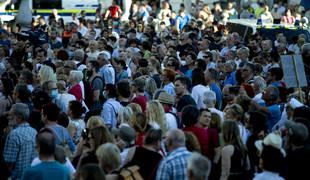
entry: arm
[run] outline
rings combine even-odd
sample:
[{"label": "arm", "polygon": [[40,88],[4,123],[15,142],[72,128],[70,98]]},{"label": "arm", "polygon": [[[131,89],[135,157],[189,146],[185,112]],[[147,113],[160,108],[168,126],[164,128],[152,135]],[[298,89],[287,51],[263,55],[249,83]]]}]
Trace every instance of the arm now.
[{"label": "arm", "polygon": [[262,111],[266,113],[269,113],[269,109],[267,107],[261,106],[256,102],[253,100],[252,99],[251,104],[254,109]]},{"label": "arm", "polygon": [[176,19],[175,26],[176,26],[176,30],[179,32],[180,32],[179,25],[180,23],[178,19]]},{"label": "arm", "polygon": [[167,180],[171,179],[169,173],[170,172],[171,172],[170,168],[168,167],[167,166],[164,161],[162,161],[157,171],[156,178],[156,180]]},{"label": "arm", "polygon": [[15,169],[14,168],[15,164],[18,157],[19,147],[18,140],[16,136],[11,132],[8,136],[6,140],[5,147],[4,146],[3,156],[9,170]]},{"label": "arm", "polygon": [[229,176],[230,172],[231,164],[231,157],[234,151],[234,147],[231,145],[226,145],[228,146],[224,146],[222,150],[222,169],[221,176],[220,180],[227,180]]},{"label": "arm", "polygon": [[110,10],[106,10],[108,11],[106,12],[104,20],[107,20],[110,14]]}]

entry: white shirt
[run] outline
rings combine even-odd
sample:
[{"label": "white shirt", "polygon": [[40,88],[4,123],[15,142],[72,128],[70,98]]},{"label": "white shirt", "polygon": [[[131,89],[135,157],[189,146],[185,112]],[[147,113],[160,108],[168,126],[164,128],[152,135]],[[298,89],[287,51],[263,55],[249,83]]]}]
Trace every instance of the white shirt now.
[{"label": "white shirt", "polygon": [[254,96],[253,100],[257,103],[260,104],[264,104],[265,102],[262,98],[262,93],[258,93],[258,94]]},{"label": "white shirt", "polygon": [[88,28],[84,26],[83,27],[79,27],[78,30],[79,34],[80,32],[83,37],[84,37],[88,31]]},{"label": "white shirt", "polygon": [[264,171],[261,173],[256,174],[254,178],[252,179],[255,180],[284,180],[284,178],[283,178],[277,173],[272,172],[268,171]]},{"label": "white shirt", "polygon": [[76,100],[75,96],[71,94],[65,93],[61,93],[63,94],[58,94],[57,98],[56,99],[56,104],[60,109],[63,112],[67,113],[68,111],[68,106],[70,101]]},{"label": "white shirt", "polygon": [[193,87],[191,95],[195,102],[196,102],[197,106],[198,109],[202,109],[206,108],[206,106],[203,101],[204,101],[204,93],[211,90],[210,89],[208,86],[205,86],[200,84],[198,85],[197,85]]},{"label": "white shirt", "polygon": [[168,130],[172,129],[176,129],[178,128],[177,125],[177,120],[175,116],[173,114],[169,113],[165,113],[167,128]]}]

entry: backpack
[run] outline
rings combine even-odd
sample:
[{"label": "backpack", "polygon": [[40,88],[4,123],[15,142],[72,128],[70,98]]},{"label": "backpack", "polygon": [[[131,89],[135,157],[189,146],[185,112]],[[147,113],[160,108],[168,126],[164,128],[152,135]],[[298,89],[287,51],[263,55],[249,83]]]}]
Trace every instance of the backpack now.
[{"label": "backpack", "polygon": [[121,171],[119,173],[119,179],[128,180],[141,180],[143,179],[140,173],[139,172],[139,168],[140,170],[139,166],[135,165],[133,166],[128,167],[121,169]]},{"label": "backpack", "polygon": [[182,129],[184,127],[183,124],[182,120],[177,116],[178,115],[174,113],[169,111],[169,112],[166,113],[172,114],[175,118],[177,123],[177,127],[178,129]]}]

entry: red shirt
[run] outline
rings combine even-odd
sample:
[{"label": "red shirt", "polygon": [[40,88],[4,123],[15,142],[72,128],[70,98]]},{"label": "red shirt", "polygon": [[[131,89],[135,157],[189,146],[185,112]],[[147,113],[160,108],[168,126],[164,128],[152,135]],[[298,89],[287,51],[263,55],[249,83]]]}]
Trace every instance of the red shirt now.
[{"label": "red shirt", "polygon": [[78,84],[77,84],[73,86],[69,89],[68,93],[69,93],[75,96],[77,101],[82,102],[83,97],[82,96],[82,90],[80,85]]},{"label": "red shirt", "polygon": [[116,5],[114,6],[110,6],[109,8],[110,14],[112,18],[119,18],[119,16],[118,12],[120,9],[120,7]]},{"label": "red shirt", "polygon": [[199,127],[198,127],[194,125],[195,126],[187,127],[183,128],[183,131],[188,132],[192,132],[197,138],[199,142],[201,148],[201,152],[202,154],[207,156],[208,152],[208,133],[206,129]]},{"label": "red shirt", "polygon": [[143,113],[145,112],[147,103],[147,97],[145,96],[140,96],[142,95],[138,96],[137,95],[134,99],[133,98],[131,102],[136,103],[140,105]]}]

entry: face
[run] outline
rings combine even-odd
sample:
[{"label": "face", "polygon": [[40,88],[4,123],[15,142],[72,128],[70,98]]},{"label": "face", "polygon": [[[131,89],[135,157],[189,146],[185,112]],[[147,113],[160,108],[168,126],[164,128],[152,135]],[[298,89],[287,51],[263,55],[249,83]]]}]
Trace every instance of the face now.
[{"label": "face", "polygon": [[201,114],[200,118],[199,119],[199,123],[204,127],[208,127],[210,123],[211,117],[211,113],[208,111],[203,111]]},{"label": "face", "polygon": [[222,92],[223,96],[223,100],[227,103],[229,103],[233,101],[234,99],[234,95],[229,92],[229,88],[228,87],[224,87]]},{"label": "face", "polygon": [[57,87],[56,83],[55,82],[51,82],[50,84],[49,82],[48,88],[48,92],[47,92],[51,97],[52,91],[58,90]]},{"label": "face", "polygon": [[225,116],[225,120],[235,120],[235,117],[234,117],[232,109],[229,107],[224,110],[225,114],[224,118]]},{"label": "face", "polygon": [[179,80],[174,83],[175,89],[176,96],[177,95],[181,95],[186,91],[186,87],[187,86],[183,85]]},{"label": "face", "polygon": [[251,76],[252,73],[250,68],[248,66],[244,66],[242,70],[242,72],[241,76],[244,80],[245,79]]},{"label": "face", "polygon": [[36,57],[38,62],[43,63],[46,59],[45,54],[44,56],[44,52],[38,52]]}]

